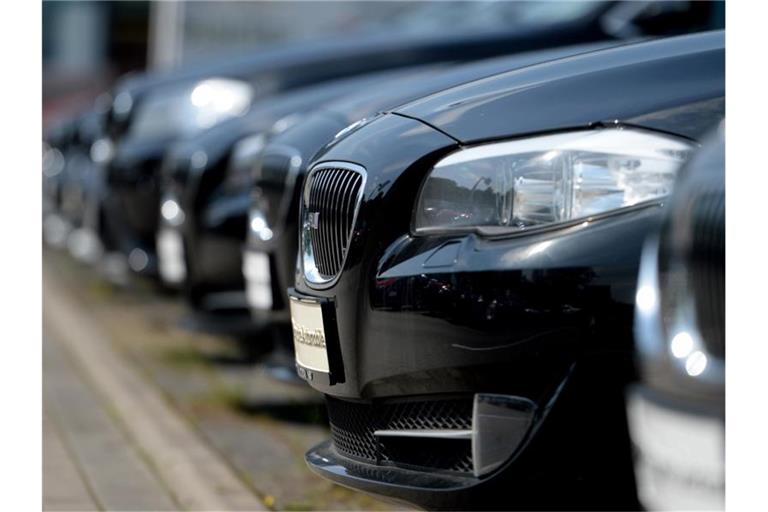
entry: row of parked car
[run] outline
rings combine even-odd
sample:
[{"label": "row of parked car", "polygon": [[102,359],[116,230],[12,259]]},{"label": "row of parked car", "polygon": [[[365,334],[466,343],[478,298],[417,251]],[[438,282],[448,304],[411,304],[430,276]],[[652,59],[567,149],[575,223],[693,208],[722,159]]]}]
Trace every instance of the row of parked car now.
[{"label": "row of parked car", "polygon": [[426,36],[375,35],[269,49],[195,68],[125,77],[88,112],[48,129],[44,146],[44,239],[110,272],[121,266],[179,292],[199,318],[220,328],[255,332],[252,343],[275,343],[275,375],[295,374],[326,397],[332,439],[306,452],[310,469],[342,485],[426,508],[715,508],[724,506],[724,40],[722,4],[699,2],[590,2],[569,10],[550,3],[548,21],[522,30]]}]

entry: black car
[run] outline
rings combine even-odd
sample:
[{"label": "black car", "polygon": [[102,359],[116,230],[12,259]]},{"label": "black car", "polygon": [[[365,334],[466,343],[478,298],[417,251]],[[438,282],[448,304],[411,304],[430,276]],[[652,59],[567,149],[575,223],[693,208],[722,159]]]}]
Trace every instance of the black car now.
[{"label": "black car", "polygon": [[298,267],[290,301],[298,373],[313,387],[326,395],[332,438],[306,453],[311,469],[343,485],[429,508],[635,508],[637,503],[624,400],[625,385],[633,379],[633,315],[640,253],[645,237],[659,225],[663,200],[671,189],[677,171],[707,129],[724,117],[724,32],[718,31],[633,44],[564,58],[492,76],[413,101],[348,132],[314,158],[303,186]]},{"label": "black car", "polygon": [[158,171],[164,152],[172,141],[247,111],[255,100],[275,93],[357,74],[434,62],[459,62],[515,52],[602,40],[631,38],[651,34],[700,29],[721,23],[714,8],[686,3],[643,4],[638,6],[613,2],[522,3],[514,6],[519,22],[508,31],[457,30],[437,35],[390,32],[360,37],[330,37],[326,40],[263,51],[252,57],[224,60],[215,64],[163,75],[159,74],[127,80],[115,89],[107,130],[115,146],[113,158],[107,170],[108,196],[103,202],[110,249],[123,253],[135,271],[149,275],[156,274],[155,235],[157,230],[160,196]]},{"label": "black car", "polygon": [[[242,261],[242,275],[245,279],[245,294],[252,317],[261,325],[272,324],[275,333],[276,351],[270,360],[274,375],[294,374],[293,345],[289,321],[287,288],[293,284],[298,252],[298,212],[303,181],[312,157],[325,146],[348,131],[370,121],[377,115],[416,98],[504,71],[598,49],[614,44],[602,42],[526,53],[509,57],[501,57],[439,70],[424,70],[408,73],[381,83],[378,87],[332,101],[297,119],[292,126],[269,138],[256,155],[256,161],[247,163],[253,174],[253,191],[244,191],[251,200],[250,211],[234,209],[231,195],[213,195],[207,208],[223,208],[226,200],[230,205],[228,211],[240,218],[243,225],[247,224],[247,234]],[[229,245],[239,250],[242,245],[242,233]],[[231,168],[239,167],[244,158],[234,158]]]},{"label": "black car", "polygon": [[719,127],[680,175],[668,204],[664,222],[660,230],[649,237],[643,252],[636,298],[636,341],[642,381],[631,389],[628,399],[628,417],[636,455],[636,473],[639,497],[646,508],[660,510],[685,509],[716,510],[725,507],[725,158],[724,129]]}]

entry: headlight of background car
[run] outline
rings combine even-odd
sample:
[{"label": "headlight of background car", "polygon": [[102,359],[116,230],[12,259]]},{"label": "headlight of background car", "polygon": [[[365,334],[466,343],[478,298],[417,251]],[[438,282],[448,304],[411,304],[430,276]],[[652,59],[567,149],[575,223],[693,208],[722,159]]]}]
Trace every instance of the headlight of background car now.
[{"label": "headlight of background car", "polygon": [[693,144],[685,140],[647,131],[625,128],[607,128],[596,130],[570,132],[476,146],[454,152],[436,164],[421,188],[413,225],[417,233],[481,227],[520,230],[581,219],[655,200],[669,194],[677,171],[692,150]]},{"label": "headlight of background car", "polygon": [[191,86],[158,92],[148,97],[136,107],[136,113],[130,130],[132,136],[142,138],[155,137],[159,138],[194,134],[212,126],[226,119],[244,114],[249,108],[254,96],[254,89],[247,83],[231,79],[214,78],[201,81]]},{"label": "headlight of background car", "polygon": [[227,185],[232,188],[237,189],[249,185],[253,182],[253,177],[254,167],[260,155],[266,144],[267,138],[263,133],[258,133],[244,138],[237,142],[233,148],[227,175]]}]

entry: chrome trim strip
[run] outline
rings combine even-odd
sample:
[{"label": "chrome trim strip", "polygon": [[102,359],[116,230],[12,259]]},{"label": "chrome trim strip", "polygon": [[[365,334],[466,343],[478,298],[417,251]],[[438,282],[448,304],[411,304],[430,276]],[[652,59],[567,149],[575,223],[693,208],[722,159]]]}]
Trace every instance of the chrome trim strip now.
[{"label": "chrome trim strip", "polygon": [[472,430],[431,429],[417,429],[413,430],[378,430],[374,431],[374,436],[381,437],[401,437],[424,438],[449,439],[468,440],[472,440]]},{"label": "chrome trim strip", "polygon": [[[284,219],[288,218],[290,206],[299,172],[302,162],[301,153],[295,148],[286,145],[268,144],[262,152],[260,158],[263,160],[267,156],[275,155],[276,156],[287,156],[289,160],[283,194],[280,201],[279,210],[280,219]],[[282,230],[284,225],[276,226]]]}]

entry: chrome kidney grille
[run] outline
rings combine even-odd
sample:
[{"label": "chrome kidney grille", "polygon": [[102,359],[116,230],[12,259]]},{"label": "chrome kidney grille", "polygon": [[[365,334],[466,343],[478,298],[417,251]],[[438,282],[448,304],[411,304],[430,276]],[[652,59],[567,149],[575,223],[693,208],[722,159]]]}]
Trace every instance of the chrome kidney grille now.
[{"label": "chrome kidney grille", "polygon": [[302,215],[302,250],[305,276],[310,283],[319,284],[328,284],[338,275],[342,268],[348,249],[365,179],[365,173],[362,168],[345,164],[342,166],[329,166],[317,167],[310,172],[304,189]]}]

